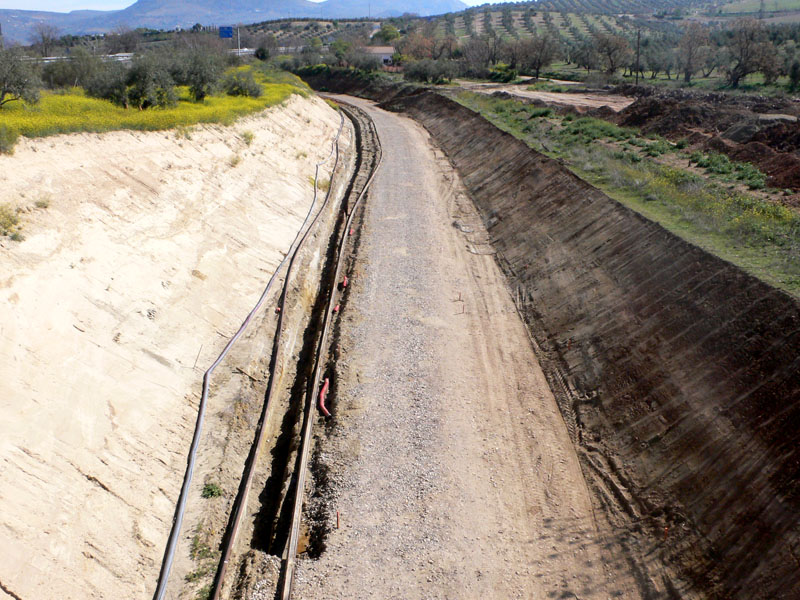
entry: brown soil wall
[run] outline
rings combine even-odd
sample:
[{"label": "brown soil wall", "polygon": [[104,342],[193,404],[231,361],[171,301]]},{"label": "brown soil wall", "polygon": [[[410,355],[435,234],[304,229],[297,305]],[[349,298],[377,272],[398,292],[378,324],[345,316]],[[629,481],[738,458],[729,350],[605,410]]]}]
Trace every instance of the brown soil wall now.
[{"label": "brown soil wall", "polygon": [[[390,108],[408,112],[426,127],[459,171],[486,224],[521,311],[530,328],[582,460],[585,473],[611,525],[625,532],[622,545],[632,549],[636,539],[655,542],[651,554],[631,553],[641,572],[643,597],[682,596],[681,586],[712,598],[796,598],[800,585],[800,485],[800,305],[798,301],[691,245],[616,202],[577,177],[556,161],[541,155],[471,111],[439,95],[424,93],[395,99]],[[675,583],[652,584],[654,569],[648,562],[659,562],[678,575]]]}]

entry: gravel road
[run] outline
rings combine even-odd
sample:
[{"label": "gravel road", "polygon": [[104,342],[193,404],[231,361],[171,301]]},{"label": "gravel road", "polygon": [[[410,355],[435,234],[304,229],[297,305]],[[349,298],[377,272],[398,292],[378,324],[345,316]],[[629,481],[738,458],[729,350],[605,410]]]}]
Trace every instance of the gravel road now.
[{"label": "gravel road", "polygon": [[384,160],[368,199],[362,241],[342,322],[335,397],[332,402],[335,422],[318,442],[318,462],[326,467],[329,528],[325,550],[318,559],[303,558],[298,565],[295,598],[582,598],[637,597],[627,567],[604,554],[605,542],[595,524],[588,490],[564,424],[490,249],[483,226],[444,155],[432,147],[426,132],[410,119],[378,109],[366,102],[348,98],[373,116],[384,150]]}]

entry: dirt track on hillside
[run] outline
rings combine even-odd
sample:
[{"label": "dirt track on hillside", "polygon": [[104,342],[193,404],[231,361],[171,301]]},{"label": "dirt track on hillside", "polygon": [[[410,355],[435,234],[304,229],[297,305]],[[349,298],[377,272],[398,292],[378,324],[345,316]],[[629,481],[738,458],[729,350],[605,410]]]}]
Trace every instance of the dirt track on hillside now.
[{"label": "dirt track on hillside", "polygon": [[499,92],[520,98],[551,104],[573,107],[580,112],[591,109],[607,107],[616,112],[623,110],[634,102],[634,98],[620,95],[583,92],[570,92],[564,93],[529,90],[525,86],[488,83],[479,83],[463,81],[458,81],[461,88],[470,91],[490,95]]},{"label": "dirt track on hillside", "polygon": [[374,117],[384,149],[384,161],[369,195],[362,239],[342,324],[335,379],[334,420],[318,441],[315,471],[326,515],[319,529],[327,547],[320,558],[301,561],[294,598],[452,598],[639,597],[629,568],[604,551],[607,540],[595,524],[589,493],[567,431],[490,248],[483,225],[443,154],[431,148],[427,134],[414,122],[359,102]]}]

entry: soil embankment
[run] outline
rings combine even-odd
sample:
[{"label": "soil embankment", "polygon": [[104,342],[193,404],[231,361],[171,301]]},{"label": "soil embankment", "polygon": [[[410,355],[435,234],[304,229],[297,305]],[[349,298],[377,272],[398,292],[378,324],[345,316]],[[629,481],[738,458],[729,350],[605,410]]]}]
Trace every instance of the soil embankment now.
[{"label": "soil embankment", "polygon": [[[534,337],[574,442],[580,447],[583,467],[595,490],[595,500],[620,533],[619,543],[646,576],[655,561],[671,564],[694,589],[715,598],[791,598],[800,587],[799,553],[800,476],[800,307],[797,300],[745,274],[737,268],[694,247],[608,198],[560,165],[499,130],[469,110],[434,93],[397,98],[390,107],[410,113],[425,126],[455,165],[481,214]],[[646,556],[636,553],[637,539],[660,539],[661,551]]]},{"label": "soil embankment", "polygon": [[[24,242],[0,241],[0,297],[6,308],[0,327],[1,424],[0,429],[0,585],[22,598],[143,598],[152,593],[172,518],[195,420],[202,375],[251,308],[288,248],[311,204],[314,164],[327,157],[341,117],[321,100],[293,97],[286,104],[238,121],[234,126],[202,126],[180,132],[81,134],[22,141],[13,156],[0,156],[0,202],[21,207]],[[272,336],[264,333],[275,319],[269,308],[240,342],[256,353],[236,350],[215,374],[195,487],[202,487],[204,474],[213,470],[226,495],[212,501],[224,504],[236,485],[218,479],[219,455],[232,453],[223,425],[245,428],[263,399],[254,382],[262,381]],[[191,500],[183,540],[189,545],[203,509]],[[328,167],[321,175],[323,186],[330,175]],[[178,568],[174,578],[180,584],[184,574]]]}]

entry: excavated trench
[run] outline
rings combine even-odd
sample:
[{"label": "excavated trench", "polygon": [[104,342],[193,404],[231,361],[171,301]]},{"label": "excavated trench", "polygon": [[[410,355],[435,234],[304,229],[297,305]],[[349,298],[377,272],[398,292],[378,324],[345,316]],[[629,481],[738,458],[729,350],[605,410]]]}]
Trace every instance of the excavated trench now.
[{"label": "excavated trench", "polygon": [[[278,564],[285,551],[292,527],[293,506],[300,460],[301,431],[304,419],[304,409],[312,392],[314,369],[317,360],[323,360],[325,376],[329,376],[334,367],[338,334],[335,326],[328,353],[318,359],[317,355],[330,296],[337,285],[336,272],[340,243],[345,236],[346,218],[377,163],[377,141],[373,131],[363,131],[368,124],[365,116],[353,107],[341,108],[352,125],[355,143],[351,166],[341,168],[341,174],[349,173],[346,186],[342,184],[341,201],[324,232],[311,241],[311,248],[319,253],[319,282],[315,285],[311,304],[303,317],[286,332],[290,338],[295,330],[299,338],[289,358],[278,356],[286,353],[286,342],[274,343],[270,364],[273,368],[279,360],[286,364],[270,370],[275,379],[275,396],[279,401],[268,426],[272,434],[264,445],[268,451],[257,468],[254,487],[260,493],[251,495],[248,512],[253,516],[252,529],[246,532],[248,538],[239,540],[234,581],[229,581],[230,597],[242,598],[280,583]],[[314,497],[325,492],[326,482],[318,460],[312,458],[310,467],[313,480],[311,501],[305,512],[304,532],[299,543],[298,551],[316,558],[324,549],[325,530],[321,529],[321,505],[314,502]],[[289,297],[296,307],[307,290],[298,284],[289,290]],[[357,232],[350,239],[351,247],[356,248],[360,238]],[[347,301],[347,290],[340,289],[342,306]],[[345,256],[347,267],[352,267],[353,255]],[[273,386],[269,381],[267,391]]]},{"label": "excavated trench", "polygon": [[563,165],[534,151],[463,106],[432,92],[370,89],[368,82],[338,82],[329,78],[311,82],[317,87],[386,100],[385,108],[405,112],[425,126],[459,172],[486,225],[521,314],[531,332],[541,362],[576,447],[598,513],[616,534],[610,542],[627,559],[637,576],[642,597],[796,598],[800,583],[800,313],[799,301],[688,243],[623,206],[569,172]]}]

